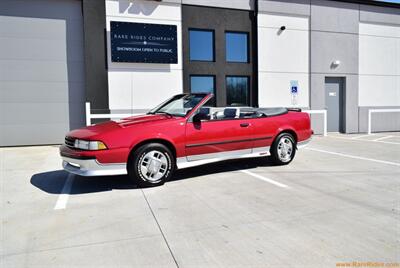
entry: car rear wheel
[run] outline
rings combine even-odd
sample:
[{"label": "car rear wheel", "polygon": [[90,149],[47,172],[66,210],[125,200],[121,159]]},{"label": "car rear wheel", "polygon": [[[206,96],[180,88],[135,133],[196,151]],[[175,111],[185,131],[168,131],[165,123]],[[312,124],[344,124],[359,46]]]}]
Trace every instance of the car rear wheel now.
[{"label": "car rear wheel", "polygon": [[296,151],[296,143],[294,138],[291,134],[287,133],[282,133],[276,138],[271,148],[271,155],[273,162],[277,165],[286,165],[290,163],[294,158]]},{"label": "car rear wheel", "polygon": [[131,180],[133,180],[137,185],[143,187],[163,185],[172,175],[175,165],[175,160],[172,153],[167,147],[162,144],[156,143],[150,143],[141,146],[132,154],[128,162],[128,174]]}]

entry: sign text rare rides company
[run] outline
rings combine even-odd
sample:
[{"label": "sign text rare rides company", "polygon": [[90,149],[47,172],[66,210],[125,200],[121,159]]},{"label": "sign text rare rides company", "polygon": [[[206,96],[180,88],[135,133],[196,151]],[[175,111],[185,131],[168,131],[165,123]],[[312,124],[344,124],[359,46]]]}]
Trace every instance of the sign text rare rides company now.
[{"label": "sign text rare rides company", "polygon": [[119,22],[111,21],[111,30],[110,34],[111,38],[111,56],[112,62],[130,62],[153,63],[177,63],[177,29],[176,25],[169,25],[151,24],[139,23]]}]

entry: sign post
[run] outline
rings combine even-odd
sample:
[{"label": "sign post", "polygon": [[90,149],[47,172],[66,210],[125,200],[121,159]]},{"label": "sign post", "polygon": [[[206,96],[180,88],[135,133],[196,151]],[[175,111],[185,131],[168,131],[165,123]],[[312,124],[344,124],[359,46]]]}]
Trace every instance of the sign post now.
[{"label": "sign post", "polygon": [[291,80],[290,83],[291,100],[291,104],[294,106],[297,106],[298,102],[297,98],[299,89],[298,80]]}]

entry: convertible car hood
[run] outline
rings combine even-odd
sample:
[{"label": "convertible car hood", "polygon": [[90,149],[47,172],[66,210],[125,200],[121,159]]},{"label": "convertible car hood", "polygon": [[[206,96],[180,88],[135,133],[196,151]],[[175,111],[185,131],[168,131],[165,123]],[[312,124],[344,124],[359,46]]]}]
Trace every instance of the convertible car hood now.
[{"label": "convertible car hood", "polygon": [[112,121],[108,121],[108,122],[101,123],[94,125],[74,130],[73,130],[67,134],[67,136],[75,138],[84,139],[90,139],[95,136],[121,128],[116,122]]},{"label": "convertible car hood", "polygon": [[147,114],[143,115],[134,116],[126,118],[125,118],[117,122],[121,127],[128,127],[132,125],[141,124],[150,122],[154,122],[167,120],[173,118],[173,117],[163,114],[153,114],[155,115],[150,114]]},{"label": "convertible car hood", "polygon": [[172,118],[170,116],[161,114],[155,115],[141,115],[125,118],[119,121],[109,121],[86,127],[79,129],[74,130],[68,133],[67,136],[80,139],[87,139],[91,140],[96,138],[96,136],[110,132],[118,129],[151,122],[155,122],[167,120]]}]

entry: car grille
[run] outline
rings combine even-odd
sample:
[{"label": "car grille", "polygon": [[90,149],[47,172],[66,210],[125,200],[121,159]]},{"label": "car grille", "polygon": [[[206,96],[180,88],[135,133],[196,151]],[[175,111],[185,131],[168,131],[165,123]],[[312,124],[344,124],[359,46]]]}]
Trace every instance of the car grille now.
[{"label": "car grille", "polygon": [[66,136],[65,138],[65,142],[66,146],[73,148],[74,148],[75,138],[70,137]]}]

